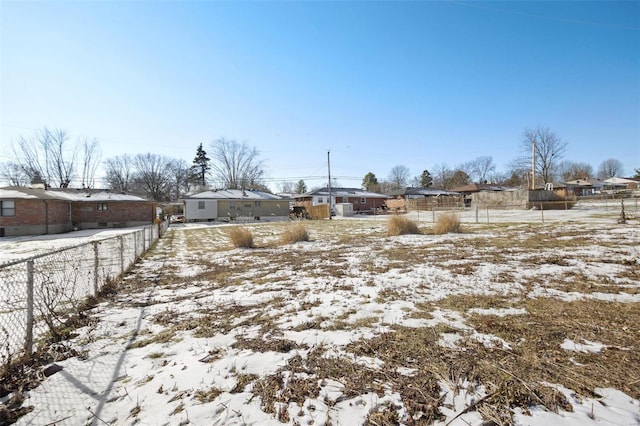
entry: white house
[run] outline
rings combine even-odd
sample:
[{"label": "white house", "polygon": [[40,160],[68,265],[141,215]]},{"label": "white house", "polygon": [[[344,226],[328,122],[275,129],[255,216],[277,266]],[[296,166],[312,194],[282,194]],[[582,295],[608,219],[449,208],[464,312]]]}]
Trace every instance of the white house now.
[{"label": "white house", "polygon": [[259,191],[247,190],[209,190],[183,198],[185,222],[222,220],[223,221],[235,220],[239,218],[266,219],[278,219],[283,220],[289,218],[289,201],[275,195]]}]

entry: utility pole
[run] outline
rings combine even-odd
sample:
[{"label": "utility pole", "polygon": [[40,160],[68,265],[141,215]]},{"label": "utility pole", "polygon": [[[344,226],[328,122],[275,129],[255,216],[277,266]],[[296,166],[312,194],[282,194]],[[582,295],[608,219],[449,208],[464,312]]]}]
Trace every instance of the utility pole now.
[{"label": "utility pole", "polygon": [[328,195],[329,201],[328,199],[329,209],[329,218],[331,221],[332,217],[331,211],[332,209],[332,203],[331,184],[330,163],[330,151],[327,152],[328,164]]}]

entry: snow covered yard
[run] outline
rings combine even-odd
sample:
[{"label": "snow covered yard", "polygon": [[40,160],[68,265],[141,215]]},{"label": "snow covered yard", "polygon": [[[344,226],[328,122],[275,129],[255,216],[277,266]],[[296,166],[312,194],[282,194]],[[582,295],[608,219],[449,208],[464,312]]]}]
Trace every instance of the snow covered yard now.
[{"label": "snow covered yard", "polygon": [[172,228],[123,281],[116,295],[92,308],[69,344],[81,355],[56,362],[63,368],[29,392],[22,406],[34,409],[19,419],[17,424],[278,425],[480,424],[486,420],[501,424],[640,424],[640,226],[615,224],[614,220],[533,223],[464,224],[461,234],[433,235],[430,223],[420,223],[423,234],[387,237],[385,218],[304,222],[312,241],[281,245],[278,238],[291,223],[249,224],[256,248],[234,250],[225,231],[229,226],[184,226]]}]

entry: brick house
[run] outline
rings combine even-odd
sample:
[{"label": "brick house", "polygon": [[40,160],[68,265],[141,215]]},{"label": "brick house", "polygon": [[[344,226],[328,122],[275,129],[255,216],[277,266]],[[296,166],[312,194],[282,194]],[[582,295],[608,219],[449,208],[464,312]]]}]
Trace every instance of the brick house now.
[{"label": "brick house", "polygon": [[156,203],[134,195],[118,193],[105,190],[71,189],[50,189],[19,187],[0,188],[0,236],[12,236],[50,234],[68,232],[75,229],[108,228],[147,225],[153,222],[156,217]]}]

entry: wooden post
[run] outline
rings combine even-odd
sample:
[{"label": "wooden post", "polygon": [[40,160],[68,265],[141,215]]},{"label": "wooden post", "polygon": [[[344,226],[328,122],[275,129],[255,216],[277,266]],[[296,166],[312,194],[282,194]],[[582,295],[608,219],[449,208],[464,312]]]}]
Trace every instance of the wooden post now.
[{"label": "wooden post", "polygon": [[26,308],[27,308],[26,330],[24,350],[26,355],[30,358],[32,354],[33,344],[33,334],[34,312],[34,260],[28,260],[27,263],[27,304]]},{"label": "wooden post", "polygon": [[540,206],[542,220],[542,224],[544,224],[544,211],[543,204],[541,201]]},{"label": "wooden post", "polygon": [[475,213],[476,223],[479,223],[479,208],[476,204],[476,209]]}]

